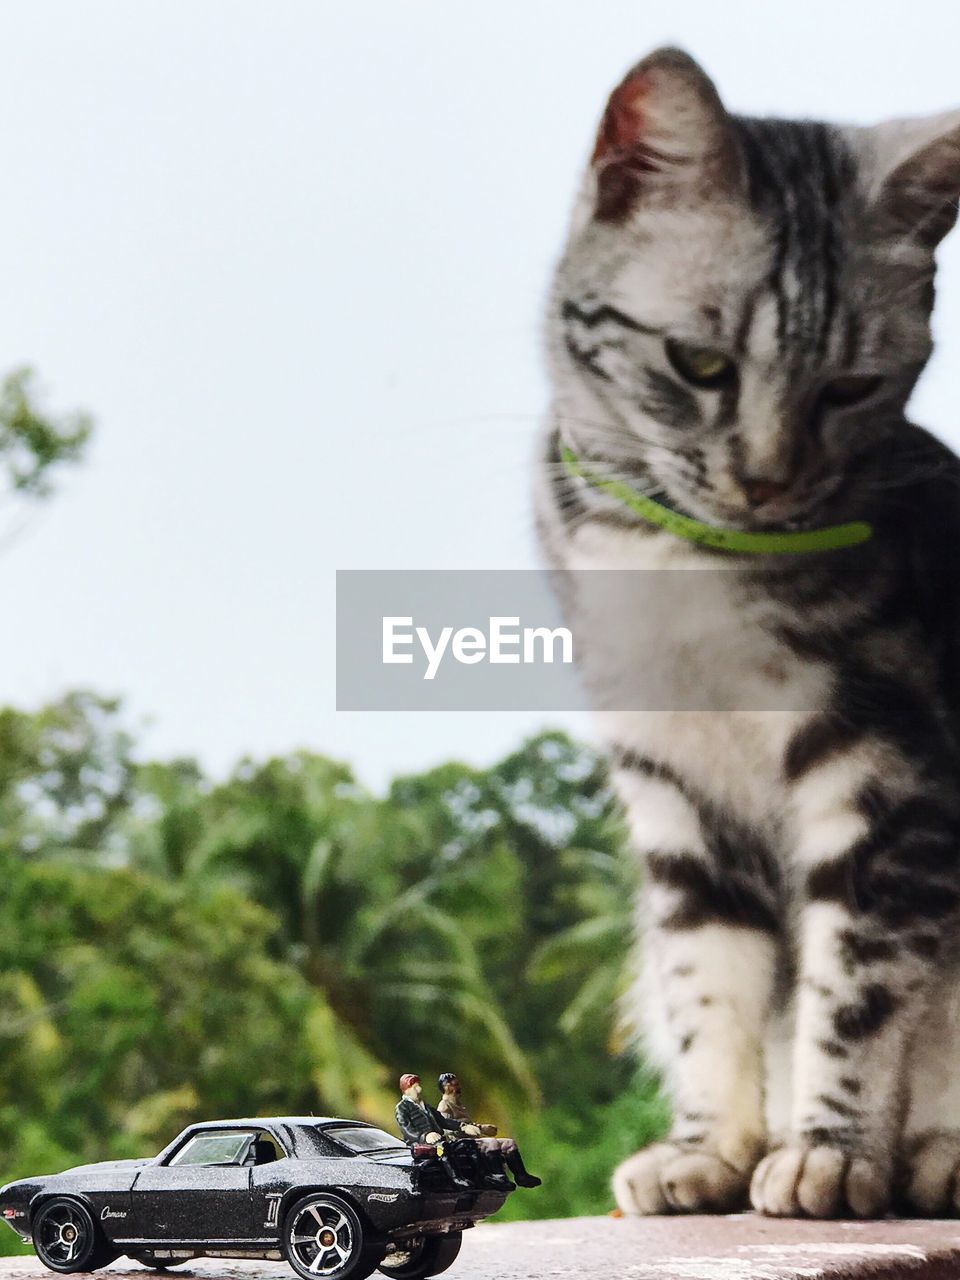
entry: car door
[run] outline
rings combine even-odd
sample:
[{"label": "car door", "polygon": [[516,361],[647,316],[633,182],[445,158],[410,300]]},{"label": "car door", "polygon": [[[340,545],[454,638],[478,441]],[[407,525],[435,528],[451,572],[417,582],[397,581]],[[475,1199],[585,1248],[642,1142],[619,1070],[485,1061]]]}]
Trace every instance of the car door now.
[{"label": "car door", "polygon": [[173,1244],[239,1242],[262,1238],[264,1232],[254,1222],[250,1167],[243,1162],[254,1136],[254,1131],[221,1129],[196,1131],[163,1163],[144,1167],[131,1191],[132,1236],[140,1240]]},{"label": "car door", "polygon": [[280,1203],[292,1180],[291,1165],[286,1144],[278,1139],[276,1134],[262,1130],[257,1136],[252,1151],[251,1186],[254,1217],[257,1229],[264,1238],[276,1241],[279,1235],[279,1211]]}]

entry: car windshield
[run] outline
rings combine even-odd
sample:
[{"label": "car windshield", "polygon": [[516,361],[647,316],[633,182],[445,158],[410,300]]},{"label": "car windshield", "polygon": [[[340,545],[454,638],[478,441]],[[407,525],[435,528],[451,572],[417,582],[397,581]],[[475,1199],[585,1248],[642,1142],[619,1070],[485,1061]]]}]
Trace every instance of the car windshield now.
[{"label": "car windshield", "polygon": [[334,1139],[354,1151],[361,1152],[382,1150],[386,1148],[398,1148],[404,1146],[400,1139],[380,1129],[366,1126],[344,1126],[325,1130]]},{"label": "car windshield", "polygon": [[242,1152],[248,1144],[253,1135],[249,1132],[226,1131],[196,1134],[168,1161],[171,1166],[180,1165],[232,1164],[237,1163]]}]

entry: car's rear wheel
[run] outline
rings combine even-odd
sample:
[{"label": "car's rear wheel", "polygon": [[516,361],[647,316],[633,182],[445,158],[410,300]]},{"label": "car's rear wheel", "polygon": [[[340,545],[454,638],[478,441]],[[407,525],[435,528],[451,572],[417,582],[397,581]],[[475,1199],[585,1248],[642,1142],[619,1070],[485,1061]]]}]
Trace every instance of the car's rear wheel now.
[{"label": "car's rear wheel", "polygon": [[451,1232],[445,1235],[424,1236],[416,1247],[403,1254],[397,1254],[398,1262],[392,1266],[388,1256],[380,1266],[381,1273],[396,1280],[418,1280],[437,1275],[448,1269],[456,1259],[460,1251],[462,1240],[462,1232]]},{"label": "car's rear wheel", "polygon": [[102,1234],[89,1211],[81,1202],[61,1197],[49,1201],[41,1206],[34,1217],[32,1231],[33,1242],[38,1258],[48,1269],[62,1273],[91,1271],[108,1264],[118,1256]]},{"label": "car's rear wheel", "polygon": [[294,1204],[284,1219],[283,1238],[284,1252],[292,1268],[305,1280],[362,1280],[375,1270],[384,1257],[385,1245],[370,1234],[351,1205],[341,1198],[330,1193],[311,1193]]}]

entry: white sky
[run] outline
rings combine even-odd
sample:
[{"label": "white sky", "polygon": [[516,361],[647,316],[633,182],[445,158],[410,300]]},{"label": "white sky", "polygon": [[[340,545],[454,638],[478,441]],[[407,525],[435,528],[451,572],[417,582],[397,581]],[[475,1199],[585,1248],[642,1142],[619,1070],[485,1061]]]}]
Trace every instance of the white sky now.
[{"label": "white sky", "polygon": [[[547,396],[539,352],[539,309],[573,188],[606,94],[628,65],[659,42],[680,42],[704,63],[735,110],[858,120],[942,110],[960,103],[960,5],[945,0],[857,3],[678,2],[373,0],[0,0],[0,130],[5,180],[0,206],[0,368],[28,361],[40,370],[55,406],[90,408],[99,423],[91,458],[0,560],[0,701],[31,707],[75,685],[123,695],[153,754],[193,753],[218,774],[246,751],[262,755],[304,745],[352,761],[369,784],[454,755],[486,763],[537,727],[535,716],[337,714],[334,709],[333,593],[335,568],[528,567],[535,563],[526,479],[536,420]],[[914,416],[950,439],[960,414],[960,233],[942,252],[937,356],[914,402]]]}]

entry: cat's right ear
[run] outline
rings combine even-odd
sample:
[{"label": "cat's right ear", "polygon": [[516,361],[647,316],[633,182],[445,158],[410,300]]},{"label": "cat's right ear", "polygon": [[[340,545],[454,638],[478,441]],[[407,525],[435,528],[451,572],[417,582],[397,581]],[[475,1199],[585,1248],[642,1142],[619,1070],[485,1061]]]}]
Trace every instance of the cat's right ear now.
[{"label": "cat's right ear", "polygon": [[621,221],[646,194],[669,192],[672,198],[704,199],[721,191],[732,193],[742,186],[742,164],[739,149],[726,111],[710,78],[690,56],[676,48],[659,48],[632,69],[610,97],[601,122],[592,159],[597,188],[595,217],[604,221]]}]

